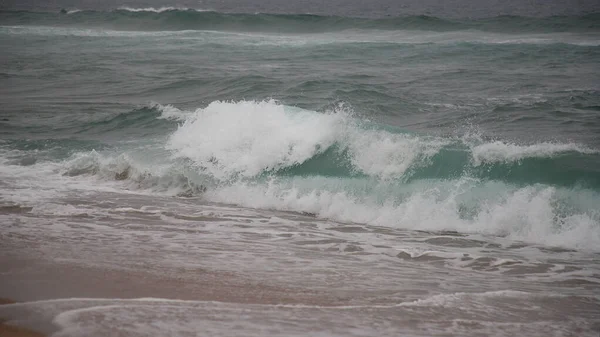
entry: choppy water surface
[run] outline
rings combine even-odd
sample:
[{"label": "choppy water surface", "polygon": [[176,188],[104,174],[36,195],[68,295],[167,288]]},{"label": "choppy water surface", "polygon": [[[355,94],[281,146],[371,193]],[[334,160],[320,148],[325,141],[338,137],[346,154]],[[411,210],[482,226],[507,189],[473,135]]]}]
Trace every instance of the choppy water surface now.
[{"label": "choppy water surface", "polygon": [[[131,273],[151,284],[187,284],[175,292],[156,293],[151,299],[109,290],[84,299],[74,288],[60,296],[36,295],[22,284],[36,275],[34,270],[17,272],[8,267],[1,295],[31,302],[1,307],[0,314],[60,336],[151,335],[273,335],[560,336],[596,336],[599,328],[600,236],[600,98],[599,91],[600,29],[597,11],[518,16],[419,15],[408,10],[392,17],[316,11],[309,15],[283,11],[209,10],[176,6],[116,6],[109,8],[67,7],[66,14],[19,6],[0,11],[0,101],[0,212],[3,261],[37,259],[43,265],[99,273]],[[248,295],[213,295],[232,288],[245,289]],[[210,290],[195,292],[193,284],[212,284]]]}]

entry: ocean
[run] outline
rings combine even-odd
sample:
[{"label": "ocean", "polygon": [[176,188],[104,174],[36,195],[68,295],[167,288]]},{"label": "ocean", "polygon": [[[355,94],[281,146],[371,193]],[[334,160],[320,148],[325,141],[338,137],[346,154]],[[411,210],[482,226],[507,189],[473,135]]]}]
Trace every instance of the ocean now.
[{"label": "ocean", "polygon": [[28,1],[0,3],[0,295],[20,302],[0,307],[0,318],[54,336],[599,336],[600,330],[600,6],[597,1],[472,3],[464,0],[445,2],[263,1],[101,2],[77,0],[42,3]]}]

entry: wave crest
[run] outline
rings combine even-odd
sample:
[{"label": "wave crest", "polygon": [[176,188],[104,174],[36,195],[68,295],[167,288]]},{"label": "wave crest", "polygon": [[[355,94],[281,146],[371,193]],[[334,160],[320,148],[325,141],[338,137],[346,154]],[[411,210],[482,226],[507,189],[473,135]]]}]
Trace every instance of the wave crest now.
[{"label": "wave crest", "polygon": [[171,106],[161,106],[161,118],[178,120],[183,123],[170,137],[167,147],[178,157],[191,159],[204,171],[219,179],[228,180],[238,177],[254,177],[272,173],[299,175],[367,176],[381,179],[407,181],[418,179],[445,179],[469,176],[480,179],[497,179],[515,183],[544,183],[566,185],[582,183],[600,187],[600,172],[593,166],[574,167],[572,162],[586,161],[600,163],[599,152],[575,143],[544,143],[521,145],[499,141],[486,141],[469,138],[446,138],[411,134],[398,130],[387,130],[376,124],[360,120],[344,109],[322,113],[285,106],[272,101],[215,102],[193,112],[184,112]]},{"label": "wave crest", "polygon": [[215,177],[225,179],[239,175],[247,177],[255,176],[267,171],[276,170],[300,164],[331,146],[335,142],[337,125],[344,120],[339,115],[331,114],[318,115],[298,109],[295,113],[285,112],[287,108],[272,101],[255,102],[245,101],[236,103],[230,102],[214,102],[204,109],[199,109],[189,117],[171,137],[168,144],[168,148],[175,151],[177,155],[192,159]]},{"label": "wave crest", "polygon": [[138,8],[126,6],[122,6],[117,9],[118,10],[122,11],[135,12],[148,12],[159,13],[173,11],[188,11],[205,12],[210,10],[199,9],[184,7],[173,7],[169,6],[157,7],[150,7]]},{"label": "wave crest", "polygon": [[[600,157],[597,151],[575,144],[546,143],[523,145],[469,138],[434,137],[415,134],[359,119],[346,108],[321,113],[283,105],[271,99],[267,101],[214,102],[196,111],[184,111],[172,106],[156,104],[106,121],[97,127],[120,127],[134,120],[149,123],[150,118],[173,128],[169,138],[153,139],[153,143],[135,144],[129,149],[119,148],[77,153],[61,163],[60,173],[75,179],[96,179],[129,189],[174,195],[201,197],[207,201],[240,205],[247,207],[311,213],[319,217],[340,221],[421,230],[450,230],[502,236],[516,240],[595,250],[600,241],[600,214],[597,209],[600,199]],[[28,166],[15,166],[8,161],[1,165],[11,171],[44,172],[45,161],[39,160]],[[164,118],[177,122],[165,124]]]},{"label": "wave crest", "polygon": [[590,149],[582,145],[570,143],[571,144],[550,143],[546,142],[530,145],[521,145],[499,141],[488,143],[475,146],[471,149],[473,160],[475,166],[492,163],[508,163],[522,160],[528,158],[550,158],[571,153],[588,154],[598,154],[598,151]]}]

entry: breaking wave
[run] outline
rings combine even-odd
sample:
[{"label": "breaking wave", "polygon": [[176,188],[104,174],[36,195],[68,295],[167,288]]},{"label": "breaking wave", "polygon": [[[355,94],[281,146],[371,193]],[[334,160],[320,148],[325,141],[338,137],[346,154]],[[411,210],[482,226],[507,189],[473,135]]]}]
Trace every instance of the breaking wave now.
[{"label": "breaking wave", "polygon": [[[96,125],[101,128],[123,126],[122,121],[139,121],[169,126],[169,133],[148,143],[89,152],[81,150],[57,164],[62,176],[109,181],[129,189],[189,197],[198,197],[207,201],[240,205],[246,207],[301,212],[332,220],[420,230],[449,230],[497,235],[524,241],[596,250],[600,241],[600,212],[596,209],[600,201],[600,152],[579,144],[561,143],[518,144],[497,140],[482,140],[476,137],[437,137],[410,133],[364,120],[343,109],[323,113],[282,105],[275,101],[250,101],[228,102],[216,101],[201,109],[187,111],[158,104],[131,112],[132,116],[120,116]],[[22,169],[33,169],[44,163],[34,163]]]}]

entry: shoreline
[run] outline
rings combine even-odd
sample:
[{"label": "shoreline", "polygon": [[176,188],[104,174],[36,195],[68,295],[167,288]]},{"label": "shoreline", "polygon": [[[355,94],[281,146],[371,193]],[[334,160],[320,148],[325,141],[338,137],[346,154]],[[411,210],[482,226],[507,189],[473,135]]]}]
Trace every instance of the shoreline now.
[{"label": "shoreline", "polygon": [[[11,276],[0,280],[0,307],[15,303],[61,299],[87,298],[110,299],[129,299],[150,298],[212,302],[273,305],[283,304],[292,305],[319,305],[323,306],[348,305],[350,296],[334,296],[330,293],[287,284],[269,283],[242,273],[227,272],[201,268],[150,268],[150,270],[133,270],[94,265],[83,265],[75,263],[64,263],[9,254],[0,253],[0,271]],[[36,321],[26,328],[5,323],[10,319],[20,319],[20,317],[0,317],[0,337],[47,337],[56,331],[49,328],[46,322]]]},{"label": "shoreline", "polygon": [[[0,336],[11,337],[45,337],[45,335],[36,331],[5,323],[4,319],[0,318]],[[0,298],[0,306],[3,305],[13,304],[17,302],[10,299],[6,298]]]},{"label": "shoreline", "polygon": [[255,278],[250,275],[228,271],[220,271],[209,268],[171,268],[157,265],[146,270],[133,270],[126,268],[111,268],[104,266],[57,262],[21,256],[4,256],[0,255],[0,271],[11,276],[0,281],[0,298],[10,298],[10,301],[23,302],[69,298],[117,298],[121,299],[158,298],[180,300],[213,301],[246,304],[295,304],[328,306],[335,305],[347,305],[355,294],[333,294],[322,290],[310,289],[297,285],[281,284],[277,282],[266,282],[261,278]]}]

